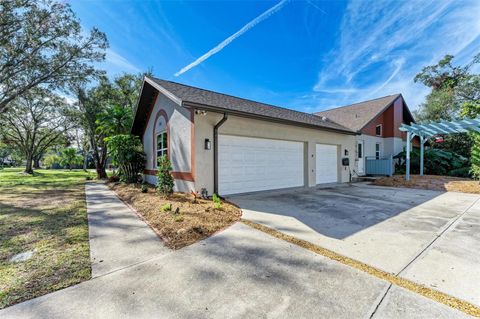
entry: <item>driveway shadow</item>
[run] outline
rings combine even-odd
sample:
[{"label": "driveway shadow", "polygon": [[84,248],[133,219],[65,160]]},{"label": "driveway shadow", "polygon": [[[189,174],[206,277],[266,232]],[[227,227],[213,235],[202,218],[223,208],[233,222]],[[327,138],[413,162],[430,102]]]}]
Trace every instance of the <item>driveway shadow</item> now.
[{"label": "driveway shadow", "polygon": [[[231,196],[229,200],[237,204],[244,210],[251,211],[267,218],[267,214],[271,214],[294,218],[315,231],[325,236],[337,239],[343,239],[354,234],[421,205],[443,194],[443,192],[423,190],[417,190],[362,186],[342,186],[337,187],[265,192]],[[290,227],[285,223],[285,227]]]}]

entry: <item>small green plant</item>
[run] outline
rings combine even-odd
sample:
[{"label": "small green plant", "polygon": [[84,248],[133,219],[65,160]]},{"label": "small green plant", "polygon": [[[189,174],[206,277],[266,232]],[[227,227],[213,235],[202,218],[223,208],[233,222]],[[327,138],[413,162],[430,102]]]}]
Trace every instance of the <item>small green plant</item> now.
[{"label": "small green plant", "polygon": [[141,191],[142,193],[146,193],[148,192],[148,188],[146,184],[142,184],[141,187]]},{"label": "small green plant", "polygon": [[174,218],[175,222],[182,222],[184,221],[184,217],[181,215],[174,215]]},{"label": "small green plant", "polygon": [[172,210],[172,205],[171,203],[167,203],[165,204],[161,207],[161,211],[163,212],[167,212]]},{"label": "small green plant", "polygon": [[221,205],[222,205],[220,197],[216,194],[214,193],[212,196],[213,204],[214,202],[214,207],[217,209],[221,209]]},{"label": "small green plant", "polygon": [[173,193],[174,181],[173,177],[170,172],[172,169],[171,163],[167,156],[163,156],[158,159],[157,187],[157,191],[164,196],[168,196]]},{"label": "small green plant", "polygon": [[92,178],[91,176],[86,176],[86,180],[88,181],[93,179]]}]

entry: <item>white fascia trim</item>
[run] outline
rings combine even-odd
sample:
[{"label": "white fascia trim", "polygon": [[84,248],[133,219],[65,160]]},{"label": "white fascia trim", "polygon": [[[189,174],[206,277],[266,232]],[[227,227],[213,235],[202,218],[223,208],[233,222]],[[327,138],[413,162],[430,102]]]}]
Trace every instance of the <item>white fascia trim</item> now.
[{"label": "white fascia trim", "polygon": [[162,93],[164,95],[180,106],[182,106],[183,101],[179,98],[163,87],[157,83],[153,80],[148,77],[145,77],[145,81],[147,82]]}]

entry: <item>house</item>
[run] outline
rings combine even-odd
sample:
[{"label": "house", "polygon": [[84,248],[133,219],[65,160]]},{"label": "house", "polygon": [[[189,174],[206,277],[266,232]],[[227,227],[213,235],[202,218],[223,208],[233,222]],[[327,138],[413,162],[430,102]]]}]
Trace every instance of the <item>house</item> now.
[{"label": "house", "polygon": [[[355,174],[361,176],[366,174],[365,163],[366,158],[378,158],[394,156],[401,152],[404,148],[406,144],[406,133],[400,131],[399,128],[402,123],[410,124],[415,122],[413,117],[401,94],[395,94],[376,99],[331,109],[314,114],[319,116],[323,116],[330,120],[346,127],[358,133],[356,137]],[[418,144],[418,140],[414,140],[414,144]]]},{"label": "house", "polygon": [[147,182],[155,185],[156,179],[157,158],[166,154],[171,160],[173,169],[172,174],[175,180],[175,190],[185,192],[206,190],[209,194],[216,193],[222,195],[296,187],[312,187],[316,185],[350,181],[355,160],[356,136],[357,132],[325,117],[296,111],[240,98],[151,77],[145,77],[135,114],[132,133],[142,138],[147,159],[144,177]]}]

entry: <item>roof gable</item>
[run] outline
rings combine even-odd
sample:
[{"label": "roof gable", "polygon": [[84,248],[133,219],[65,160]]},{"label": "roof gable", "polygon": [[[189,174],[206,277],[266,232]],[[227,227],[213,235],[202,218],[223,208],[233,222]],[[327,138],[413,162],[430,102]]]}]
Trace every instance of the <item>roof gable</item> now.
[{"label": "roof gable", "polygon": [[351,129],[352,130],[358,132],[362,130],[365,126],[381,114],[400,97],[402,97],[401,94],[395,94],[367,101],[357,103],[328,110],[314,113],[319,116],[324,116],[333,121]]}]

